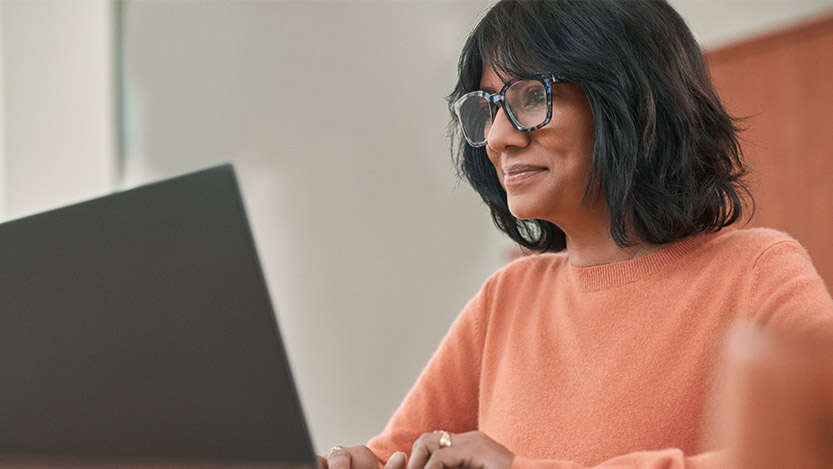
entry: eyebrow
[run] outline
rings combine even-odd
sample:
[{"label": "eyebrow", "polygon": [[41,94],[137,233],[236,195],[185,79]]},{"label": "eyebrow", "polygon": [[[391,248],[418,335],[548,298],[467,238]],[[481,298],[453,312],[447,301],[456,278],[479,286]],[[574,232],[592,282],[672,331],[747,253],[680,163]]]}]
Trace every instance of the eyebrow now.
[{"label": "eyebrow", "polygon": [[501,83],[499,87],[496,89],[489,87],[481,87],[480,90],[488,93],[491,94],[498,93],[496,92],[504,86],[502,85],[506,82],[502,83]]}]

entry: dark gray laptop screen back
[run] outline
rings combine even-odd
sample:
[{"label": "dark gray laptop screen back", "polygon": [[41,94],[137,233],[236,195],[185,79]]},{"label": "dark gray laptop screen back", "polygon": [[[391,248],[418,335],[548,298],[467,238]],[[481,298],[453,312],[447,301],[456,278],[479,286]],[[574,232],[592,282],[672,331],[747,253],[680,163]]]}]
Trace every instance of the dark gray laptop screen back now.
[{"label": "dark gray laptop screen back", "polygon": [[311,464],[312,450],[231,166],[225,165],[0,225],[0,457],[45,457],[91,459],[151,459],[239,461],[270,461],[296,465]]}]

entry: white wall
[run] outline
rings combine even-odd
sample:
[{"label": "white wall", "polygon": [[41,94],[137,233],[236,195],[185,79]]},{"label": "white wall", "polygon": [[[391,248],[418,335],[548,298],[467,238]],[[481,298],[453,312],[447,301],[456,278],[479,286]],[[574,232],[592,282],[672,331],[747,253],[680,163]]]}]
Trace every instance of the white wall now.
[{"label": "white wall", "polygon": [[700,42],[708,48],[713,48],[756,35],[763,34],[774,29],[783,28],[812,18],[821,14],[833,14],[833,0],[668,0],[671,5],[684,17]]},{"label": "white wall", "polygon": [[482,3],[448,2],[183,2],[153,3],[141,1],[125,4],[126,100],[130,102],[126,175],[129,183],[166,176],[223,161],[232,161],[237,167],[268,281],[318,451],[337,444],[360,444],[381,430],[452,321],[488,274],[505,262],[504,244],[472,191],[457,184],[445,136],[448,115],[443,98],[454,84],[457,53]]},{"label": "white wall", "polygon": [[5,166],[6,166],[5,123],[5,111],[4,96],[5,98],[4,71],[5,61],[3,60],[5,35],[3,6],[0,2],[0,220],[6,219],[6,188],[5,181],[7,180]]},{"label": "white wall", "polygon": [[[485,210],[466,186],[457,187],[444,136],[447,115],[443,99],[453,83],[458,50],[486,1],[354,1],[196,2],[128,0],[124,7],[126,86],[126,184],[134,184],[226,160],[236,163],[261,255],[317,448],[322,452],[334,444],[359,444],[381,429],[459,310],[487,275],[505,261],[508,247],[492,226]],[[116,180],[112,3],[105,0],[7,0],[0,2],[0,117],[4,117],[0,137],[0,180],[7,216],[18,216],[112,190]],[[832,1],[672,0],[706,44],[717,44],[833,8]]]},{"label": "white wall", "polygon": [[111,3],[104,0],[45,0],[33,2],[22,0],[4,0],[0,3],[2,75],[2,96],[0,100],[2,121],[0,158],[3,168],[0,181],[3,206],[0,212],[10,219],[109,192],[113,189],[116,175],[112,59],[113,52]]}]

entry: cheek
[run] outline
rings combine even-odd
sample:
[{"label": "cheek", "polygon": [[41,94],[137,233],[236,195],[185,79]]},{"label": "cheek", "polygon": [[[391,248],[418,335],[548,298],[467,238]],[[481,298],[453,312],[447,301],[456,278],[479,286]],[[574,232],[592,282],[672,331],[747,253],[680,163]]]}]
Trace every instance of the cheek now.
[{"label": "cheek", "polygon": [[585,156],[585,162],[586,170],[588,173],[592,165],[594,156],[595,140],[594,132],[593,132],[592,127],[586,135],[586,137],[582,143],[582,152]]},{"label": "cheek", "polygon": [[487,155],[490,162],[495,171],[497,178],[503,188],[504,186],[503,177],[503,173],[500,167],[500,160],[498,155],[494,152],[489,150],[487,145],[486,149]]},{"label": "cheek", "polygon": [[588,104],[588,107],[583,124],[582,129],[582,133],[585,146],[592,152],[595,145],[595,128],[593,117]]},{"label": "cheek", "polygon": [[592,112],[589,103],[585,98],[583,113],[583,124],[581,128],[582,141],[581,144],[585,153],[587,154],[589,160],[588,164],[592,161],[595,145],[595,126]]}]

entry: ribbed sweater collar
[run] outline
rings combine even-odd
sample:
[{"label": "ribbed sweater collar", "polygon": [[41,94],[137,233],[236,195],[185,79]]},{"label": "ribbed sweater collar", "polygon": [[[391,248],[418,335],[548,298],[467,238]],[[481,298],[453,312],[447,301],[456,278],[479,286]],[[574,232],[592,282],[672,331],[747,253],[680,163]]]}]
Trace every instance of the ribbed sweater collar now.
[{"label": "ribbed sweater collar", "polygon": [[714,238],[727,234],[730,229],[725,229],[717,232],[701,234],[684,239],[647,256],[636,259],[591,267],[575,267],[567,263],[568,274],[576,283],[579,290],[588,292],[602,290],[635,282],[653,274],[674,263]]}]

